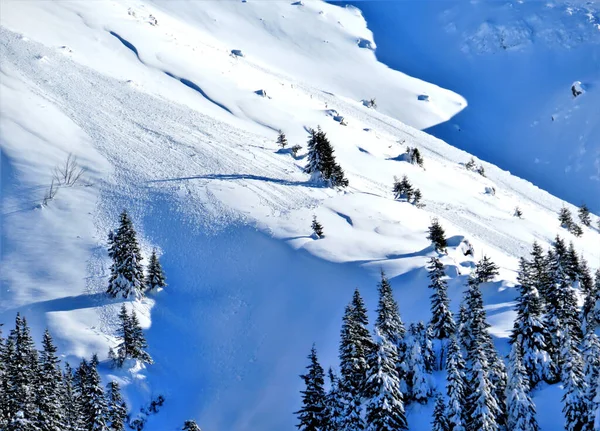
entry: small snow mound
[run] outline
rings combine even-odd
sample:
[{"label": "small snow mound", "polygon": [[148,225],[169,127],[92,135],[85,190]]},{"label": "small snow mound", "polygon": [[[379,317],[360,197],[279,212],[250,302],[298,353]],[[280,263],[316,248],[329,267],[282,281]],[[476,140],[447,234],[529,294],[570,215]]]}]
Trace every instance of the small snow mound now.
[{"label": "small snow mound", "polygon": [[245,56],[242,51],[242,50],[237,49],[233,49],[232,51],[231,49],[231,55],[237,57],[245,57]]},{"label": "small snow mound", "polygon": [[571,89],[573,96],[575,98],[584,93],[585,93],[585,91],[580,81],[576,81],[572,84]]},{"label": "small snow mound", "polygon": [[430,98],[429,100],[429,95],[421,94],[422,95],[418,95],[418,100],[420,101],[424,101],[429,102]]},{"label": "small snow mound", "polygon": [[357,41],[358,47],[363,48],[371,50],[375,50],[375,43],[366,39],[360,38]]}]

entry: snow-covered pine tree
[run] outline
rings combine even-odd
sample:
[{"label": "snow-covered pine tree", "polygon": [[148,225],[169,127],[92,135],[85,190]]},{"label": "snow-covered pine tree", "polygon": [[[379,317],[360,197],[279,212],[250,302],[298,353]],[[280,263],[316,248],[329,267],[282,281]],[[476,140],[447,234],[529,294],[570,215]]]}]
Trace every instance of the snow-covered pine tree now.
[{"label": "snow-covered pine tree", "polygon": [[119,384],[113,380],[106,386],[107,412],[107,421],[110,427],[110,431],[125,431],[125,421],[127,417],[127,407],[122,397]]},{"label": "snow-covered pine tree", "polygon": [[397,177],[394,177],[394,183],[393,187],[394,199],[404,199],[407,201],[411,201],[414,192],[413,187],[406,175],[404,175],[400,181]]},{"label": "snow-covered pine tree", "polygon": [[36,398],[37,412],[37,426],[40,431],[64,431],[65,427],[64,407],[62,401],[62,375],[60,367],[60,361],[56,355],[57,349],[48,330],[44,332],[42,343],[43,348],[39,356],[40,361],[39,365],[38,382]]},{"label": "snow-covered pine tree", "polygon": [[465,408],[466,404],[465,393],[465,377],[464,373],[465,365],[458,342],[455,336],[451,336],[446,365],[447,375],[446,392],[448,400],[445,413],[448,423],[448,431],[466,431]]},{"label": "snow-covered pine tree", "polygon": [[446,253],[447,242],[445,237],[445,233],[442,227],[437,218],[433,218],[430,226],[428,229],[429,233],[428,234],[427,239],[431,241],[434,246],[436,251],[442,253]]},{"label": "snow-covered pine tree", "polygon": [[498,266],[485,254],[480,261],[476,265],[475,272],[475,276],[479,284],[480,283],[485,283],[493,281],[494,277],[499,274],[498,270]]},{"label": "snow-covered pine tree", "polygon": [[435,368],[436,358],[433,343],[433,337],[431,328],[425,325],[423,321],[419,321],[410,327],[413,332],[415,337],[419,341],[425,365],[425,371],[428,373],[432,373]]},{"label": "snow-covered pine tree", "polygon": [[578,211],[579,218],[582,224],[588,227],[591,227],[591,221],[590,212],[588,208],[584,202],[580,207]]},{"label": "snow-covered pine tree", "polygon": [[3,324],[0,324],[0,429],[7,427],[7,412],[5,411],[8,404],[6,397],[7,384],[6,379],[6,366],[8,361],[5,355],[5,340],[2,333],[2,328]]},{"label": "snow-covered pine tree", "polygon": [[426,204],[422,203],[422,192],[418,188],[414,190],[414,194],[412,204],[419,208],[423,208],[425,205]]},{"label": "snow-covered pine tree", "polygon": [[519,288],[519,296],[516,302],[516,316],[513,327],[510,342],[517,347],[522,358],[519,358],[526,371],[531,388],[543,380],[551,383],[556,381],[556,374],[546,342],[550,337],[545,327],[542,304],[536,288],[533,285],[531,266],[525,259],[521,257],[518,276]]},{"label": "snow-covered pine tree", "polygon": [[582,257],[580,264],[580,269],[579,286],[584,298],[584,303],[581,312],[580,319],[582,323],[582,329],[585,334],[587,326],[591,325],[594,329],[598,323],[593,312],[596,296],[596,291],[593,277],[592,276],[587,261]]},{"label": "snow-covered pine tree", "polygon": [[519,206],[516,206],[513,213],[514,216],[520,219],[523,215],[522,211]]},{"label": "snow-covered pine tree", "polygon": [[366,431],[408,430],[407,422],[405,413],[403,395],[400,389],[400,382],[396,367],[397,361],[396,347],[388,338],[384,336],[380,327],[376,325],[375,332],[376,346],[369,352],[367,378],[365,387],[366,403]]},{"label": "snow-covered pine tree", "polygon": [[129,350],[132,358],[137,360],[143,363],[152,364],[154,363],[151,357],[146,351],[148,345],[144,335],[140,324],[135,311],[132,311],[130,318],[131,332],[131,341],[132,343]]},{"label": "snow-covered pine tree", "polygon": [[570,242],[569,246],[566,253],[564,269],[571,281],[579,281],[581,274],[581,265],[579,256],[576,251],[573,242]]},{"label": "snow-covered pine tree", "polygon": [[406,373],[405,365],[406,349],[404,338],[407,332],[401,318],[398,305],[393,296],[393,292],[390,284],[383,271],[381,273],[381,281],[378,285],[379,299],[377,311],[377,319],[375,324],[380,330],[381,334],[387,338],[396,348],[398,361],[396,366],[401,386],[401,390],[405,390],[407,386],[405,381]]},{"label": "snow-covered pine tree", "polygon": [[425,358],[420,337],[419,330],[415,324],[411,324],[409,330],[410,335],[407,338],[407,360],[408,370],[407,377],[410,391],[407,395],[407,400],[415,401],[422,404],[426,403],[428,398],[432,394],[429,382],[429,376],[426,369]]},{"label": "snow-covered pine tree", "polygon": [[600,377],[600,340],[591,327],[588,327],[582,342],[581,352],[583,361],[583,379],[584,377],[583,394],[584,402],[586,405],[587,421],[581,431],[594,431],[595,413],[598,407],[597,402],[598,388],[597,384]]},{"label": "snow-covered pine tree", "polygon": [[73,372],[69,363],[65,363],[65,368],[63,372],[62,383],[63,381],[62,392],[62,397],[61,397],[64,410],[64,424],[65,426],[64,431],[76,431],[77,429],[79,412],[78,409],[79,405],[76,396],[73,379],[74,379]]},{"label": "snow-covered pine tree", "polygon": [[111,431],[107,424],[108,413],[108,409],[102,384],[97,369],[98,360],[95,354],[88,365],[85,375],[87,381],[83,387],[84,391],[81,402],[81,421],[83,425],[83,430],[88,431]]},{"label": "snow-covered pine tree", "polygon": [[472,348],[474,349],[470,354],[470,360],[467,367],[467,386],[470,388],[466,405],[467,410],[466,414],[468,431],[499,431],[500,427],[496,419],[500,414],[500,408],[497,403],[492,382],[489,377],[489,367],[483,346],[478,338],[473,340]]},{"label": "snow-covered pine tree", "polygon": [[449,299],[447,293],[447,283],[445,279],[446,275],[444,271],[444,266],[437,257],[432,257],[429,262],[429,276],[430,282],[429,287],[434,290],[431,299],[431,312],[432,316],[429,325],[434,339],[439,340],[440,344],[439,349],[439,358],[438,369],[442,369],[445,362],[445,351],[447,347],[447,342],[451,335],[456,332],[456,326],[449,304]]},{"label": "snow-covered pine tree", "polygon": [[150,259],[145,280],[145,286],[148,291],[157,291],[167,286],[166,282],[166,278],[161,264],[159,260],[155,249],[153,249]]},{"label": "snow-covered pine tree", "polygon": [[531,255],[530,253],[529,268],[531,282],[538,292],[542,300],[544,305],[547,303],[551,282],[549,270],[548,260],[544,254],[543,248],[535,240],[532,247]]},{"label": "snow-covered pine tree", "polygon": [[121,367],[124,361],[131,356],[132,334],[131,320],[126,307],[123,303],[120,312],[118,316],[120,321],[120,325],[118,330],[117,337],[120,341],[119,345],[117,347],[117,361],[116,366]]},{"label": "snow-covered pine tree", "polygon": [[450,431],[449,423],[445,413],[446,408],[443,395],[441,394],[437,394],[433,414],[433,419],[431,425],[431,431]]},{"label": "snow-covered pine tree", "polygon": [[325,181],[328,186],[333,187],[344,187],[348,186],[348,182],[341,167],[335,162],[334,151],[324,132],[323,132],[319,126],[316,132],[313,128],[310,132],[310,137],[308,143],[308,162],[305,168],[306,173],[312,174],[314,180]]},{"label": "snow-covered pine tree", "polygon": [[283,149],[287,146],[288,142],[286,136],[281,129],[278,131],[277,144]]},{"label": "snow-covered pine tree", "polygon": [[508,376],[506,391],[507,419],[507,431],[539,431],[539,427],[536,418],[536,412],[535,405],[529,394],[529,389],[531,385],[528,379],[526,370],[521,361],[521,356],[519,344],[513,343],[509,359]]},{"label": "snow-covered pine tree", "polygon": [[305,386],[305,390],[301,391],[302,397],[302,406],[300,410],[295,413],[299,421],[297,428],[301,431],[323,431],[326,412],[325,402],[324,375],[324,371],[318,360],[314,343],[308,356],[309,362],[306,374],[299,376],[303,379]]},{"label": "snow-covered pine tree", "polygon": [[120,225],[116,232],[109,237],[110,241],[109,255],[113,260],[107,293],[113,297],[119,296],[125,298],[134,297],[139,299],[143,296],[144,288],[144,275],[143,268],[141,263],[142,257],[133,224],[127,212],[124,210],[120,216]]},{"label": "snow-covered pine tree", "polygon": [[344,407],[339,379],[338,377],[330,367],[328,372],[329,384],[329,389],[326,394],[325,399],[325,412],[324,416],[325,418],[323,431],[337,431],[341,429],[344,412]]},{"label": "snow-covered pine tree", "polygon": [[323,238],[324,236],[324,232],[323,227],[319,221],[317,220],[316,216],[313,216],[311,227],[315,236],[318,238]]},{"label": "snow-covered pine tree", "polygon": [[561,227],[570,230],[572,225],[573,225],[573,221],[571,213],[566,207],[562,207],[559,213],[559,217],[558,217]]},{"label": "snow-covered pine tree", "polygon": [[186,420],[182,429],[182,431],[201,431],[200,427],[197,424],[194,420]]},{"label": "snow-covered pine tree", "polygon": [[563,383],[563,395],[562,400],[565,419],[565,431],[581,431],[583,428],[588,418],[583,390],[584,388],[584,382],[583,367],[581,355],[576,343],[572,340],[568,329],[566,328],[564,340],[560,354],[562,359],[562,368],[561,379]]},{"label": "snow-covered pine tree", "polygon": [[89,383],[90,365],[84,357],[73,374],[73,386],[76,404],[76,409],[75,407],[76,415],[74,429],[78,431],[85,428],[84,415],[84,411],[87,407],[86,406],[89,389]]}]

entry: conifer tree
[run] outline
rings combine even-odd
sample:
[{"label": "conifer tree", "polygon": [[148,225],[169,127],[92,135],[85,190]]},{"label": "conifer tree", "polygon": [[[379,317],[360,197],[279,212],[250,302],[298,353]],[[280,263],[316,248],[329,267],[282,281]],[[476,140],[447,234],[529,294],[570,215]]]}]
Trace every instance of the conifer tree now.
[{"label": "conifer tree", "polygon": [[323,238],[324,236],[323,226],[321,224],[317,219],[316,216],[313,216],[311,227],[315,236],[318,238]]},{"label": "conifer tree", "polygon": [[110,426],[110,431],[125,431],[125,421],[127,417],[127,407],[121,395],[119,383],[113,380],[108,384],[106,389],[107,407],[107,421]]},{"label": "conifer tree", "polygon": [[281,130],[278,131],[277,144],[283,149],[284,149],[288,143],[286,136]]},{"label": "conifer tree", "polygon": [[194,420],[188,420],[186,421],[185,421],[182,431],[201,431],[200,427],[197,424]]},{"label": "conifer tree", "polygon": [[136,313],[133,310],[130,317],[132,344],[130,350],[132,358],[138,360],[143,363],[153,364],[153,361],[151,357],[146,351],[148,347],[143,331],[137,317]]},{"label": "conifer tree", "polygon": [[446,253],[447,242],[445,237],[445,233],[442,227],[437,218],[433,218],[432,222],[429,228],[429,233],[427,239],[431,241],[435,248],[435,250],[441,253]]},{"label": "conifer tree", "polygon": [[510,342],[517,347],[523,358],[520,358],[532,387],[541,381],[554,382],[556,378],[550,354],[546,345],[549,335],[545,328],[542,304],[536,288],[533,285],[531,266],[526,260],[521,258],[518,278],[520,295],[517,299],[516,310],[517,315],[514,324]]},{"label": "conifer tree", "polygon": [[396,347],[388,338],[383,335],[380,327],[376,324],[375,335],[376,342],[375,348],[371,350],[367,360],[369,365],[365,390],[367,400],[366,413],[367,431],[408,430],[407,422],[404,407],[403,395],[400,389],[400,382],[396,367],[397,361]]},{"label": "conifer tree", "polygon": [[325,402],[324,377],[324,371],[318,361],[315,345],[314,344],[308,357],[310,362],[307,368],[307,373],[300,376],[303,380],[305,385],[305,390],[301,391],[302,395],[302,407],[296,414],[300,423],[297,426],[300,431],[322,431],[324,428],[324,422],[326,411]]},{"label": "conifer tree", "polygon": [[428,374],[426,370],[425,360],[421,343],[418,337],[418,331],[413,324],[410,329],[411,336],[407,337],[407,358],[408,370],[407,377],[409,385],[409,390],[408,399],[423,404],[427,402],[427,398],[431,395],[431,389],[428,380]]},{"label": "conifer tree", "polygon": [[62,431],[66,428],[62,398],[62,374],[60,368],[60,362],[56,354],[57,349],[48,330],[45,330],[42,343],[43,349],[40,354],[39,372],[36,402],[37,408],[37,426],[40,431]]},{"label": "conifer tree", "polygon": [[337,431],[341,429],[344,412],[344,407],[339,379],[330,367],[328,374],[330,388],[325,397],[325,421],[323,431]]},{"label": "conifer tree", "polygon": [[446,365],[447,373],[446,393],[448,398],[448,402],[445,413],[448,421],[448,431],[466,431],[465,408],[466,404],[465,393],[465,375],[464,373],[465,365],[457,339],[454,335],[450,340]]},{"label": "conifer tree", "polygon": [[120,225],[116,232],[109,237],[110,244],[109,255],[113,260],[107,293],[113,297],[119,296],[125,298],[134,297],[138,299],[143,296],[144,288],[144,277],[141,252],[133,225],[128,213],[124,210],[120,216]]},{"label": "conifer tree", "polygon": [[65,367],[62,379],[63,383],[62,392],[62,401],[64,410],[65,426],[65,431],[76,431],[78,423],[78,410],[79,406],[73,380],[74,379],[73,372],[69,363],[65,363]]},{"label": "conifer tree", "polygon": [[411,325],[411,331],[420,344],[424,362],[426,373],[432,373],[435,367],[436,361],[432,340],[433,340],[432,332],[430,327],[426,327],[423,321],[418,321],[417,323]]},{"label": "conifer tree", "polygon": [[121,322],[118,333],[118,339],[121,341],[117,347],[117,361],[116,366],[121,367],[126,359],[136,359],[143,363],[153,364],[152,358],[146,351],[148,346],[137,316],[133,310],[129,316],[125,304],[123,304],[120,311],[119,316]]},{"label": "conifer tree", "polygon": [[163,270],[159,260],[156,253],[156,249],[153,249],[149,262],[145,283],[146,289],[149,291],[156,291],[163,288],[167,286],[166,282],[166,278]]},{"label": "conifer tree", "polygon": [[482,345],[479,344],[479,340],[475,339],[473,345],[474,350],[471,355],[471,360],[467,369],[467,377],[468,385],[471,389],[468,396],[467,403],[467,431],[499,431],[499,425],[496,418],[500,415],[500,408],[493,393],[493,388],[492,383],[489,378],[488,366],[486,355]]},{"label": "conifer tree", "polygon": [[404,175],[400,181],[398,178],[394,177],[394,183],[393,187],[394,199],[404,199],[409,202],[412,200],[414,192],[413,187],[406,175]]},{"label": "conifer tree", "polygon": [[570,212],[566,207],[562,207],[559,213],[559,221],[562,227],[566,229],[570,230],[571,227],[573,223],[572,216]]},{"label": "conifer tree", "polygon": [[583,338],[581,351],[583,362],[583,396],[587,414],[587,421],[583,427],[583,431],[594,431],[595,413],[598,407],[596,399],[598,395],[598,383],[600,376],[600,339],[594,332],[592,328],[588,328]]},{"label": "conifer tree", "polygon": [[563,383],[563,395],[562,399],[563,407],[563,412],[565,416],[565,431],[579,431],[583,428],[588,417],[586,409],[586,405],[583,392],[584,385],[583,366],[580,352],[575,342],[572,341],[570,333],[567,328],[561,352],[562,362],[562,370],[561,379]]},{"label": "conifer tree", "polygon": [[5,351],[6,350],[5,341],[2,332],[2,328],[3,324],[0,324],[0,430],[2,427],[6,428],[7,424],[7,418],[8,414],[6,410],[8,403],[7,398],[6,400],[7,384],[6,367],[8,362]]},{"label": "conifer tree", "polygon": [[439,369],[442,369],[445,362],[445,347],[447,341],[456,330],[456,325],[453,318],[452,312],[450,311],[449,300],[447,293],[447,283],[445,279],[446,275],[444,271],[444,266],[438,258],[432,257],[429,262],[429,276],[430,282],[429,286],[434,292],[431,296],[431,312],[432,316],[429,325],[434,339],[440,340]]},{"label": "conifer tree", "polygon": [[95,354],[87,367],[85,374],[86,380],[82,395],[80,416],[84,431],[110,431],[107,423],[108,413],[108,409],[102,384],[97,369],[98,360]]},{"label": "conifer tree", "polygon": [[508,375],[508,381],[506,389],[507,419],[507,427],[508,431],[539,431],[539,427],[536,418],[536,411],[535,406],[529,394],[529,389],[530,385],[525,368],[522,363],[519,345],[515,343],[512,347],[509,360]]},{"label": "conifer tree", "polygon": [[591,223],[590,212],[585,203],[580,206],[578,213],[581,223],[587,227],[591,227]]},{"label": "conifer tree", "polygon": [[431,431],[450,431],[448,420],[445,415],[445,405],[443,395],[439,394],[436,397],[435,405],[433,415],[433,419],[432,424]]},{"label": "conifer tree", "polygon": [[582,327],[584,334],[588,324],[595,328],[598,323],[593,313],[596,294],[595,284],[586,260],[582,258],[580,264],[579,286],[584,298],[584,303],[581,312],[581,317]]},{"label": "conifer tree", "polygon": [[514,210],[514,216],[518,218],[522,218],[523,214],[522,211],[519,206],[516,206]]},{"label": "conifer tree", "polygon": [[581,265],[579,257],[574,247],[573,242],[570,242],[569,246],[566,253],[564,269],[570,280],[574,282],[579,280],[581,275]]},{"label": "conifer tree", "polygon": [[530,280],[533,286],[538,292],[544,304],[548,302],[551,279],[549,272],[549,268],[548,261],[541,246],[536,242],[534,242],[530,256],[529,265],[528,265]]},{"label": "conifer tree", "polygon": [[335,162],[334,151],[324,132],[323,132],[319,126],[316,132],[313,128],[310,132],[310,138],[308,142],[308,162],[305,168],[305,172],[311,174],[314,179],[325,181],[328,186],[333,187],[344,187],[348,186],[348,182],[341,167]]},{"label": "conifer tree", "polygon": [[493,281],[494,277],[499,274],[498,270],[498,266],[488,257],[485,254],[482,259],[477,263],[475,270],[475,276],[479,284],[480,283],[485,283]]}]

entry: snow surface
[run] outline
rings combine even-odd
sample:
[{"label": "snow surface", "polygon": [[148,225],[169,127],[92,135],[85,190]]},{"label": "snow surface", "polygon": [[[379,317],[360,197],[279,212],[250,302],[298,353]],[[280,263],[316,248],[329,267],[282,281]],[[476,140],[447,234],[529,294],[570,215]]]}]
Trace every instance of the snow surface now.
[{"label": "snow surface", "polygon": [[[104,294],[110,269],[105,240],[123,208],[130,210],[146,257],[154,246],[159,248],[169,287],[148,299],[130,304],[140,315],[156,365],[119,372],[102,367],[104,378],[115,374],[125,386],[128,402],[134,413],[160,393],[167,399],[159,414],[150,416],[145,430],[173,430],[192,417],[206,430],[272,430],[293,429],[306,355],[315,341],[324,366],[335,365],[342,312],[355,287],[360,288],[371,311],[375,308],[377,275],[382,268],[390,276],[405,322],[429,319],[426,261],[435,252],[425,238],[430,219],[438,216],[450,239],[450,251],[443,261],[451,278],[449,296],[456,311],[467,274],[485,252],[502,268],[499,280],[483,288],[492,331],[502,352],[507,353],[505,340],[512,325],[516,262],[536,240],[547,246],[558,232],[576,245],[594,269],[600,264],[599,232],[586,228],[579,239],[560,228],[556,212],[566,203],[521,179],[483,161],[487,178],[463,168],[471,156],[419,130],[446,121],[466,106],[462,96],[392,70],[377,62],[371,49],[360,48],[373,39],[359,11],[318,2],[295,4],[288,2],[6,2],[2,4],[0,39],[0,117],[2,224],[0,322],[12,322],[16,311],[24,312],[38,337],[47,325],[69,361],[97,352],[102,360],[114,342],[120,300],[109,300]],[[305,148],[294,158],[275,144],[278,129],[285,131],[290,144],[306,145],[307,129],[320,124],[327,133],[351,185],[339,192],[312,184],[303,172]],[[51,181],[52,169],[72,152],[87,171],[79,185],[61,189],[48,206],[39,205]],[[535,396],[546,431],[559,422],[559,387],[542,388]],[[423,192],[424,209],[392,200],[393,177],[405,175]],[[428,430],[432,406],[414,406],[409,409],[410,430]],[[425,160],[425,170],[399,159],[407,145],[419,148]],[[316,241],[309,230],[313,214],[324,225],[325,237]],[[399,119],[363,106],[362,100],[373,97]],[[475,257],[465,257],[459,247],[465,237],[475,248]],[[523,210],[523,220],[512,216],[516,204]],[[422,93],[430,96],[428,104],[417,99]],[[232,50],[241,50],[245,57],[232,55]],[[343,116],[346,127],[332,117]]]}]

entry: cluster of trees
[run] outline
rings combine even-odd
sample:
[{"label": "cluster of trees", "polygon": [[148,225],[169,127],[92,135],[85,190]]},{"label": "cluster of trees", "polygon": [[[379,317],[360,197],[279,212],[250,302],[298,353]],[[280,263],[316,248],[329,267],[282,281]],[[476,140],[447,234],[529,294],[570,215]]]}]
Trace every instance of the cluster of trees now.
[{"label": "cluster of trees", "polygon": [[[579,237],[583,234],[583,230],[580,225],[575,222],[571,213],[566,207],[562,207],[559,213],[558,219],[562,227],[566,229],[574,235]],[[591,227],[592,224],[590,211],[585,204],[582,204],[578,211],[578,216],[581,223],[582,224],[587,227]],[[598,221],[598,228],[600,231],[600,218]]]},{"label": "cluster of trees", "polygon": [[138,319],[136,313],[132,310],[131,314],[128,314],[124,303],[119,314],[120,324],[118,334],[119,343],[117,347],[117,352],[110,348],[108,356],[113,362],[113,366],[122,367],[123,363],[128,359],[134,359],[143,363],[152,364],[153,360],[146,350],[148,346]]},{"label": "cluster of trees", "polygon": [[15,325],[6,339],[0,338],[0,429],[8,431],[124,431],[127,417],[127,408],[121,395],[118,383],[113,380],[104,388],[97,370],[98,360],[95,354],[89,362],[84,359],[76,370],[72,370],[68,363],[62,368],[57,353],[57,349],[49,332],[45,331],[42,342],[42,349],[38,352],[25,318],[17,314]]},{"label": "cluster of trees", "polygon": [[109,248],[108,253],[113,262],[110,268],[111,273],[107,293],[113,297],[134,298],[139,299],[148,292],[166,287],[166,282],[164,273],[155,250],[152,252],[146,274],[144,274],[141,251],[132,221],[125,209],[121,214],[119,228],[115,231],[110,231],[108,236]]},{"label": "cluster of trees", "polygon": [[485,169],[481,163],[478,167],[476,163],[476,162],[472,156],[471,159],[464,165],[467,170],[476,172],[482,176],[486,177],[485,173]]},{"label": "cluster of trees", "polygon": [[397,177],[394,177],[393,193],[395,199],[402,199],[418,207],[422,207],[425,205],[421,202],[422,198],[422,193],[418,188],[414,188],[406,175],[404,175],[400,181]]},{"label": "cluster of trees", "polygon": [[[318,360],[315,346],[310,352],[307,372],[302,375],[306,389],[302,391],[302,407],[297,413],[300,431],[408,430],[405,407],[410,403],[424,403],[436,395],[432,429],[436,431],[538,431],[536,409],[529,391],[540,382],[556,383],[561,380],[564,388],[563,407],[566,431],[594,431],[594,418],[600,407],[600,342],[594,331],[600,321],[600,270],[594,281],[584,260],[559,238],[547,254],[535,243],[530,260],[522,259],[519,274],[519,294],[516,307],[517,316],[510,340],[512,346],[507,366],[496,350],[488,327],[481,289],[482,284],[492,281],[498,273],[498,267],[484,255],[470,276],[457,316],[450,311],[444,266],[437,257],[431,258],[428,268],[431,288],[431,320],[410,325],[408,331],[404,326],[388,280],[382,275],[376,321],[371,335],[368,329],[367,310],[357,289],[345,311],[339,351],[340,375],[329,369],[329,384],[325,385],[325,373]],[[430,384],[429,373],[445,368],[446,374],[445,394],[436,393]],[[577,308],[576,289],[581,289],[586,299],[582,313]]]},{"label": "cluster of trees", "polygon": [[329,187],[347,187],[349,183],[342,168],[337,164],[334,155],[334,151],[325,133],[319,126],[317,130],[311,129],[308,144],[308,161],[304,172],[311,174],[314,179],[325,182]]},{"label": "cluster of trees", "polygon": [[422,168],[424,167],[424,161],[418,149],[419,148],[407,146],[406,152],[408,160],[411,164],[415,164]]}]

